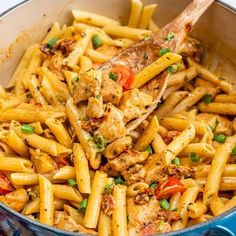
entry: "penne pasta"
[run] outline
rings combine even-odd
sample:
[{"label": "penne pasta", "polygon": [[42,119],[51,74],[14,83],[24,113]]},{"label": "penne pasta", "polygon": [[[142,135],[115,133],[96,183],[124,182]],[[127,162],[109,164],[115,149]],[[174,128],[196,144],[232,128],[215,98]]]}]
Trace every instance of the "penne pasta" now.
[{"label": "penne pasta", "polygon": [[11,173],[10,177],[11,181],[13,184],[21,186],[26,185],[37,185],[39,182],[38,174],[32,173]]},{"label": "penne pasta", "polygon": [[74,167],[70,166],[65,166],[61,168],[54,174],[53,179],[57,180],[60,179],[58,180],[63,180],[74,179],[75,177],[75,171]]},{"label": "penne pasta", "polygon": [[145,68],[137,74],[135,76],[131,84],[130,88],[139,88],[149,81],[157,75],[163,71],[171,65],[181,60],[182,58],[181,56],[176,54],[170,53],[166,53],[166,54],[157,59],[157,60]]},{"label": "penne pasta", "polygon": [[147,29],[149,25],[149,23],[152,17],[157,6],[157,4],[149,4],[151,5],[146,5],[148,6],[143,7],[143,9],[140,19],[139,23],[138,28],[145,29]]},{"label": "penne pasta", "polygon": [[62,185],[58,184],[54,184],[53,187],[53,192],[55,197],[61,199],[72,201],[80,203],[82,200],[82,196],[79,192],[79,191],[74,188],[70,186]]},{"label": "penne pasta", "polygon": [[50,30],[47,34],[43,40],[43,43],[47,43],[53,38],[58,38],[60,34],[60,26],[58,22],[55,22],[50,29]]},{"label": "penne pasta", "polygon": [[143,3],[139,0],[132,0],[131,3],[131,9],[128,25],[130,27],[136,28],[137,27],[140,20],[141,15],[143,7]]}]

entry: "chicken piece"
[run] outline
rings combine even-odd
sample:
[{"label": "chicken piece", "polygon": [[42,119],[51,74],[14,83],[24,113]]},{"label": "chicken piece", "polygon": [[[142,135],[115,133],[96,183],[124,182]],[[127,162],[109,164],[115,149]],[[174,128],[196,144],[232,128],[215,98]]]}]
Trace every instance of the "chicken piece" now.
[{"label": "chicken piece", "polygon": [[100,118],[102,117],[104,112],[103,107],[103,101],[101,97],[99,96],[100,97],[95,96],[97,97],[90,97],[88,101],[88,104],[86,112],[87,115],[92,118]]},{"label": "chicken piece", "polygon": [[184,166],[171,165],[167,167],[168,169],[168,174],[172,176],[175,176],[177,178],[188,178],[193,176],[195,171],[194,170],[192,167]]},{"label": "chicken piece", "polygon": [[93,132],[99,128],[100,124],[102,121],[101,119],[93,118],[90,119],[85,121],[83,119],[81,122],[81,127],[88,132]]},{"label": "chicken piece", "polygon": [[124,137],[123,137],[116,140],[110,144],[106,146],[105,150],[103,151],[103,155],[108,159],[113,159],[123,152],[126,149],[130,148],[132,143],[132,139],[128,136]]},{"label": "chicken piece", "polygon": [[179,220],[181,218],[178,212],[176,212],[168,210],[160,210],[157,214],[157,218],[158,220],[162,220],[166,222],[171,223],[174,221]]},{"label": "chicken piece", "polygon": [[112,195],[110,194],[106,194],[104,195],[103,195],[101,204],[101,208],[105,214],[108,214],[106,215],[111,216],[113,214],[114,206],[114,200]]},{"label": "chicken piece", "polygon": [[[219,134],[220,133],[224,134],[228,136],[232,135],[232,122],[226,118],[216,114],[201,113],[196,116],[196,121],[200,121],[205,123],[208,124],[208,123],[212,118],[216,117],[216,121],[217,119],[219,122],[216,128],[215,133]],[[214,128],[216,127],[211,127]]]},{"label": "chicken piece", "polygon": [[97,51],[105,55],[113,57],[113,56],[117,55],[120,51],[117,47],[110,45],[105,44],[101,46],[96,49],[96,51]]},{"label": "chicken piece", "polygon": [[132,165],[143,162],[148,158],[149,154],[148,152],[140,152],[135,150],[129,149],[126,150],[116,158],[112,160],[108,161],[108,163],[104,166],[106,166],[116,171],[120,171],[120,172],[125,170],[132,166]]},{"label": "chicken piece", "polygon": [[147,224],[143,225],[140,231],[140,236],[145,236],[159,233],[163,233],[170,232],[172,229],[170,224],[166,222],[163,222],[163,220],[158,220],[154,222],[150,222]]},{"label": "chicken piece", "polygon": [[186,37],[183,42],[180,48],[180,54],[184,57],[189,57],[193,59],[195,61],[199,63],[201,62],[202,55],[203,53],[203,49],[199,41],[195,39],[190,37]]},{"label": "chicken piece", "polygon": [[43,152],[38,149],[34,150],[35,149],[30,149],[31,159],[38,173],[44,173],[57,169],[57,165],[53,158],[48,155],[48,154]]},{"label": "chicken piece", "polygon": [[103,76],[101,87],[101,94],[105,102],[110,102],[115,105],[118,104],[122,95],[122,87],[117,83],[111,79],[107,76]]},{"label": "chicken piece", "polygon": [[123,117],[124,117],[122,112],[111,104],[112,103],[108,103],[105,108],[104,115],[102,122],[99,127],[98,131],[102,137],[106,140],[107,143],[109,143],[113,141],[126,135],[127,133],[127,129],[126,131],[125,125],[123,121]]},{"label": "chicken piece", "polygon": [[22,188],[23,189],[19,189],[5,195],[0,196],[0,202],[1,202],[8,206],[14,210],[18,212],[19,212],[23,209],[25,205],[29,200],[29,196],[26,190]]},{"label": "chicken piece", "polygon": [[130,185],[134,183],[142,181],[145,177],[146,176],[146,172],[145,168],[141,165],[140,164],[136,164],[134,165],[128,169],[123,171],[121,172],[123,173],[121,173],[125,180],[127,185]]},{"label": "chicken piece", "polygon": [[134,89],[124,92],[120,101],[119,106],[120,110],[124,113],[124,121],[127,122],[136,118],[143,114],[146,110],[145,108],[152,103],[153,97],[140,91],[137,89]]},{"label": "chicken piece", "polygon": [[159,202],[154,195],[146,204],[142,205],[137,204],[134,202],[134,198],[127,198],[127,212],[129,221],[128,222],[128,229],[129,235],[139,235],[141,236],[141,230],[143,227],[143,225],[146,225],[156,220],[156,216],[158,212],[160,209]]},{"label": "chicken piece", "polygon": [[87,101],[90,97],[94,96],[94,95],[97,90],[99,86],[99,83],[97,79],[95,78],[94,71],[89,71],[89,72],[82,74],[80,74],[80,75],[76,81],[75,80],[73,85],[74,95],[74,102],[77,103],[81,102],[82,101]]}]

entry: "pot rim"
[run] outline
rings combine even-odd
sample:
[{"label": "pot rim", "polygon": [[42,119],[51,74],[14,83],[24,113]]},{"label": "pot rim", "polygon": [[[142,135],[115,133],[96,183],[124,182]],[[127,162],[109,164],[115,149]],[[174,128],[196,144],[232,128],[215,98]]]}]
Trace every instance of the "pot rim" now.
[{"label": "pot rim", "polygon": [[[0,202],[0,210],[1,208],[25,222],[32,224],[35,226],[48,230],[49,230],[54,233],[63,234],[69,236],[80,236],[78,235],[84,236],[88,235],[88,234],[69,232],[70,231],[61,230],[57,228],[43,224],[37,221],[33,220],[14,210],[4,204]],[[158,236],[172,236],[181,235],[181,233],[186,233],[189,231],[193,231],[205,226],[213,224],[221,220],[225,217],[229,216],[234,212],[235,212],[236,207],[235,207],[231,209],[218,216],[215,217],[205,222],[183,229],[167,233],[158,234]],[[15,5],[1,13],[0,14],[0,18],[14,10],[18,7],[27,3],[34,0],[23,0],[23,1]],[[216,3],[220,5],[230,11],[236,14],[236,7],[233,6],[221,0],[216,0]]]}]

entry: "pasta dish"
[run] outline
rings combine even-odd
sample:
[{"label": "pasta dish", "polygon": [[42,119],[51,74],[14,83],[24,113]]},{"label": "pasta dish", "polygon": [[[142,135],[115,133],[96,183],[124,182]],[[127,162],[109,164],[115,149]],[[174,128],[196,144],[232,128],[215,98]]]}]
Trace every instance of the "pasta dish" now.
[{"label": "pasta dish", "polygon": [[123,26],[119,21],[93,13],[72,9],[73,21],[71,25],[59,25],[56,21],[42,41],[27,48],[12,77],[9,88],[0,87],[0,202],[36,221],[67,231],[103,236],[150,235],[178,230],[204,222],[236,206],[236,98],[231,82],[221,75],[213,73],[201,64],[203,48],[199,41],[187,35],[192,29],[196,22],[214,0],[202,0],[194,1],[172,22],[160,30],[153,18],[157,4],[145,5],[139,0],[132,0],[130,17],[127,26]]}]

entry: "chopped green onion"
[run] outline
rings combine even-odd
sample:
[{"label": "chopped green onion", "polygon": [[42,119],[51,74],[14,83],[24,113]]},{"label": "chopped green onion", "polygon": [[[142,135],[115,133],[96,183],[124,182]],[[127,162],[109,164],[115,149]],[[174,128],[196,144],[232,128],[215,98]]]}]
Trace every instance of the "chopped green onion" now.
[{"label": "chopped green onion", "polygon": [[217,134],[219,135],[215,134],[213,140],[218,142],[219,143],[225,143],[225,142],[227,138],[224,134]]},{"label": "chopped green onion", "polygon": [[92,38],[92,42],[95,47],[97,48],[101,46],[102,46],[102,42],[98,35],[94,35]]},{"label": "chopped green onion", "polygon": [[226,79],[222,77],[217,78],[222,81],[225,81]]},{"label": "chopped green onion", "polygon": [[153,152],[153,151],[150,145],[148,145],[145,149],[144,151],[147,151],[149,154],[150,156]]},{"label": "chopped green onion", "polygon": [[84,213],[86,209],[88,201],[88,199],[87,198],[83,199],[80,203],[80,204],[78,208],[78,212],[80,213]]},{"label": "chopped green onion", "polygon": [[166,199],[162,199],[160,202],[160,206],[165,210],[169,210],[169,206],[170,208],[169,203]]},{"label": "chopped green onion", "polygon": [[180,159],[178,157],[174,158],[171,162],[173,164],[179,166],[180,164]]},{"label": "chopped green onion", "polygon": [[208,94],[203,97],[203,102],[206,104],[210,104],[212,102],[213,98],[211,94]]},{"label": "chopped green onion", "polygon": [[74,187],[78,184],[77,183],[75,179],[68,179],[68,185]]},{"label": "chopped green onion", "polygon": [[236,146],[232,149],[231,154],[232,155],[236,155]]},{"label": "chopped green onion", "polygon": [[174,64],[170,66],[165,70],[169,73],[172,74],[173,74],[177,72],[178,68],[178,64]]},{"label": "chopped green onion", "polygon": [[166,41],[170,41],[175,38],[175,36],[173,32],[169,32],[165,38]]},{"label": "chopped green onion", "polygon": [[157,105],[157,109],[161,106],[161,102],[158,102]]},{"label": "chopped green onion", "polygon": [[97,134],[94,135],[93,140],[96,146],[97,152],[102,152],[105,148],[106,143],[102,136],[101,135],[97,133]]},{"label": "chopped green onion", "polygon": [[115,73],[110,72],[109,74],[109,78],[116,82],[118,78],[118,75]]},{"label": "chopped green onion", "polygon": [[34,127],[31,125],[27,124],[23,124],[21,128],[21,130],[23,133],[30,134],[34,133]]},{"label": "chopped green onion", "polygon": [[111,194],[113,190],[114,186],[113,184],[107,184],[106,186],[105,184],[104,191],[103,193],[106,194]]},{"label": "chopped green onion", "polygon": [[114,180],[114,181],[116,185],[121,184],[119,185],[124,185],[125,182],[124,181],[121,177],[119,177]]},{"label": "chopped green onion", "polygon": [[156,189],[157,185],[157,183],[153,183],[148,187],[151,188]]},{"label": "chopped green onion", "polygon": [[162,56],[169,52],[170,52],[170,48],[164,48],[159,51],[159,55]]},{"label": "chopped green onion", "polygon": [[192,152],[189,154],[189,158],[190,158],[192,162],[199,162],[200,160],[200,158],[198,154],[194,152]]},{"label": "chopped green onion", "polygon": [[54,46],[58,39],[54,37],[48,42],[47,43],[47,47],[49,48],[53,48],[53,46]]}]

